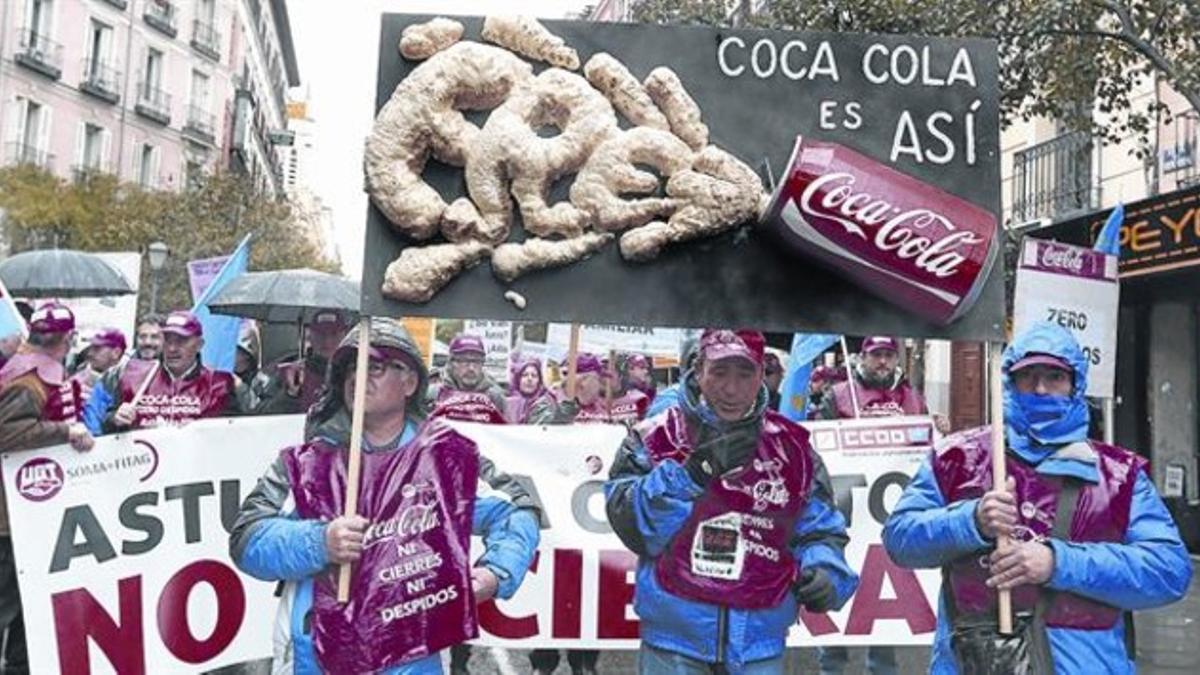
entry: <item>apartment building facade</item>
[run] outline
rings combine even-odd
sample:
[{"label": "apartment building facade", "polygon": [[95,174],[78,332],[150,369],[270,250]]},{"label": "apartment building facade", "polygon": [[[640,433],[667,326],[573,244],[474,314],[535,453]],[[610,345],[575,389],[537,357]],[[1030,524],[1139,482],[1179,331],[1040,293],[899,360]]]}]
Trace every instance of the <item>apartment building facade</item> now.
[{"label": "apartment building facade", "polygon": [[266,193],[282,194],[282,156],[271,140],[286,130],[285,94],[299,79],[284,0],[191,0],[10,0],[0,8],[0,131],[3,135],[3,164],[35,164],[71,181],[102,171],[153,189],[181,189],[216,167],[246,171]]}]

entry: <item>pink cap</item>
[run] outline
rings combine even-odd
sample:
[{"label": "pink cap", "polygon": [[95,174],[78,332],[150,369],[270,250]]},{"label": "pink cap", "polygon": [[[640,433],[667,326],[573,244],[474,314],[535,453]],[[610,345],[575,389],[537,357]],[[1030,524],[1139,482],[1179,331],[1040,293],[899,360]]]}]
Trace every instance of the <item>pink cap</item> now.
[{"label": "pink cap", "polygon": [[477,335],[458,334],[451,342],[449,348],[449,354],[456,355],[470,353],[486,354],[486,350],[482,341]]},{"label": "pink cap", "polygon": [[90,344],[91,347],[112,347],[124,352],[127,347],[126,338],[120,330],[115,328],[105,328],[94,334],[91,339]]},{"label": "pink cap", "polygon": [[166,334],[172,334],[183,337],[194,337],[203,335],[203,328],[201,323],[197,317],[192,313],[188,311],[175,311],[168,315],[162,325],[162,331]]},{"label": "pink cap", "polygon": [[600,358],[591,353],[581,352],[576,357],[576,374],[596,373],[601,375],[605,370],[604,365]]},{"label": "pink cap", "polygon": [[700,349],[706,361],[713,361],[734,357],[747,359],[756,365],[762,365],[764,361],[765,343],[765,338],[761,332],[749,330],[717,330],[709,329],[704,332],[701,338]]},{"label": "pink cap", "polygon": [[1036,353],[1031,353],[1012,364],[1009,369],[1010,373],[1016,372],[1029,366],[1040,365],[1072,372],[1073,370],[1069,364],[1063,359],[1048,354]]},{"label": "pink cap", "polygon": [[29,329],[31,333],[45,334],[68,333],[75,330],[75,318],[71,310],[67,307],[58,303],[48,302],[37,308],[30,317],[29,324]]},{"label": "pink cap", "polygon": [[890,336],[871,336],[864,339],[862,345],[861,352],[865,354],[884,349],[899,352],[899,348],[896,339]]}]

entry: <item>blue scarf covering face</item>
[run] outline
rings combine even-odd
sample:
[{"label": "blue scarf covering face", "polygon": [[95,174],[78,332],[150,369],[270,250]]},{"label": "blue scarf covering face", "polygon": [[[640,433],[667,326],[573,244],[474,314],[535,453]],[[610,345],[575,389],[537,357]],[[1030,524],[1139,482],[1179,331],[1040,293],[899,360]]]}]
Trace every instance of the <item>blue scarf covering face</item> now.
[{"label": "blue scarf covering face", "polygon": [[1069,397],[1018,392],[1011,386],[1005,389],[1006,437],[1011,448],[1040,462],[1058,446],[1073,442],[1086,440],[1089,421],[1089,412],[1083,396],[1080,392]]}]

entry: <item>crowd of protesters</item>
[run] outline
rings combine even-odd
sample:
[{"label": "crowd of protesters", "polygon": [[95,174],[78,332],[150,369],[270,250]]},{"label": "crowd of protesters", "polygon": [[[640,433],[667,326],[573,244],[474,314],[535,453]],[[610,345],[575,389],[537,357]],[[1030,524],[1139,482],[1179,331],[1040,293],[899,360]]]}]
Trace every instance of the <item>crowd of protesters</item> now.
[{"label": "crowd of protesters", "polygon": [[[641,623],[640,673],[782,673],[786,636],[801,609],[824,613],[841,608],[857,589],[858,576],[846,562],[847,524],[835,505],[828,473],[802,425],[778,413],[784,364],[756,331],[708,330],[682,347],[678,382],[656,387],[652,358],[642,354],[577,354],[560,364],[516,354],[505,382],[487,375],[485,343],[473,334],[453,337],[444,373],[433,373],[400,322],[376,319],[371,330],[365,429],[370,452],[400,452],[439,416],[504,424],[618,424],[629,428],[605,488],[607,515],[616,535],[638,558],[634,603]],[[1166,604],[1183,597],[1192,569],[1174,524],[1135,453],[1088,440],[1087,363],[1072,335],[1045,323],[1018,337],[1004,354],[1005,425],[1009,482],[1005,490],[990,489],[990,437],[984,427],[950,436],[917,472],[885,526],[884,546],[900,566],[941,568],[945,577],[931,671],[962,672],[964,664],[998,654],[987,636],[998,589],[1012,589],[1015,607],[1046,639],[1021,653],[1029,672],[1133,672],[1127,625],[1130,611]],[[75,334],[75,317],[66,306],[48,303],[27,313],[28,339],[0,340],[0,447],[16,450],[66,443],[81,453],[92,448],[95,436],[229,415],[307,413],[306,442],[283,452],[242,506],[231,535],[231,555],[244,571],[259,578],[287,582],[290,633],[282,660],[287,672],[319,672],[302,616],[311,600],[312,577],[330,565],[357,561],[367,521],[356,515],[324,522],[286,511],[291,483],[312,456],[347,447],[357,338],[346,315],[321,311],[306,325],[304,349],[288,358],[264,366],[258,332],[243,333],[233,374],[203,365],[204,325],[189,311],[142,318],[131,349],[118,329],[98,330],[66,369]],[[920,392],[904,376],[898,339],[872,335],[849,363],[812,369],[805,416],[814,420],[929,414]],[[489,462],[479,476],[496,495],[477,502],[473,532],[484,537],[486,551],[470,572],[477,601],[514,594],[538,547],[538,506],[528,493]],[[22,672],[27,659],[8,520],[0,498],[0,623],[7,672]],[[596,650],[569,650],[566,659],[573,673],[596,673],[602,660]],[[866,664],[871,673],[896,672],[894,649],[872,646]],[[821,673],[840,673],[847,666],[846,648],[827,648],[819,654]],[[562,658],[556,649],[530,652],[534,673],[554,672]],[[470,648],[451,649],[451,673],[470,673]],[[431,657],[387,672],[440,672],[440,661]],[[1047,522],[1029,503],[1045,505],[1070,522]],[[994,543],[999,536],[1016,536],[1018,544],[1000,552]],[[569,373],[548,383],[548,371]]]}]

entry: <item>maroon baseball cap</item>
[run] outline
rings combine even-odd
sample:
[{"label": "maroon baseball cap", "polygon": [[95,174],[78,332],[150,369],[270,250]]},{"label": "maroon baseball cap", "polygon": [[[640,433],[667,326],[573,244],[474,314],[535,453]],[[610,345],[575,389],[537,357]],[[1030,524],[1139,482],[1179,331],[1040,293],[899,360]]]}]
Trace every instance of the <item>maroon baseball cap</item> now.
[{"label": "maroon baseball cap", "polygon": [[90,347],[112,347],[124,352],[127,347],[126,338],[120,330],[115,328],[106,328],[99,331],[92,336],[90,343]]},{"label": "maroon baseball cap", "polygon": [[1058,357],[1052,355],[1041,353],[1031,353],[1011,365],[1008,372],[1013,373],[1025,368],[1036,365],[1040,365],[1063,370],[1069,372],[1073,371],[1070,365],[1064,360]]},{"label": "maroon baseball cap", "polygon": [[890,336],[871,336],[864,339],[862,345],[861,352],[865,354],[884,349],[899,352],[898,343],[896,339]]},{"label": "maroon baseball cap", "polygon": [[172,334],[183,337],[194,337],[203,335],[203,328],[201,323],[197,317],[191,312],[182,310],[170,313],[162,323],[162,332],[168,334]]},{"label": "maroon baseball cap", "polygon": [[765,348],[765,338],[761,332],[749,330],[720,330],[708,329],[702,335],[700,343],[700,349],[706,361],[714,361],[734,357],[747,359],[757,366],[763,365]]},{"label": "maroon baseball cap", "polygon": [[576,374],[596,373],[599,374],[604,372],[605,368],[601,359],[595,355],[590,353],[582,352],[576,356]]},{"label": "maroon baseball cap", "polygon": [[48,302],[35,309],[29,320],[29,329],[31,333],[44,334],[69,333],[75,330],[75,318],[72,311],[64,305],[52,302]]},{"label": "maroon baseball cap", "polygon": [[471,353],[486,354],[486,350],[482,341],[478,336],[465,334],[458,334],[451,342],[449,348],[449,354],[455,355]]}]

